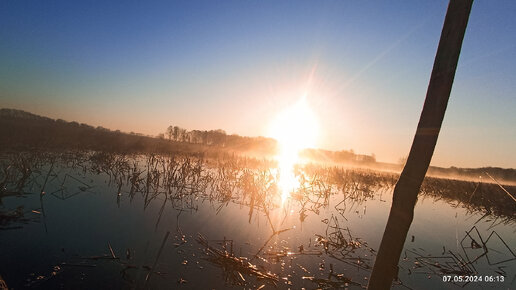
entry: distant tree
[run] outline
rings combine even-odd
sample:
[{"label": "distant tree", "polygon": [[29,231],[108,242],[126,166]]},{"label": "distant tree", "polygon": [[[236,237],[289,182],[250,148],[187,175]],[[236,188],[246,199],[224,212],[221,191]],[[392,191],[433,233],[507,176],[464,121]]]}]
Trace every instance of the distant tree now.
[{"label": "distant tree", "polygon": [[209,136],[210,144],[224,146],[226,141],[226,132],[223,130],[219,129],[217,130],[212,130],[208,132]]},{"label": "distant tree", "polygon": [[179,128],[178,131],[178,140],[182,142],[186,142],[187,138],[187,130],[183,128]]},{"label": "distant tree", "polygon": [[189,138],[190,142],[195,143],[201,143],[201,131],[197,130],[193,130],[189,132]]},{"label": "distant tree", "polygon": [[180,129],[180,127],[176,126],[174,126],[172,130],[172,136],[174,141],[178,141]]},{"label": "distant tree", "polygon": [[173,126],[169,126],[166,131],[165,133],[167,136],[169,141],[170,141],[173,135]]},{"label": "distant tree", "polygon": [[208,131],[204,130],[206,131],[202,131],[201,134],[201,143],[207,145],[208,145]]}]

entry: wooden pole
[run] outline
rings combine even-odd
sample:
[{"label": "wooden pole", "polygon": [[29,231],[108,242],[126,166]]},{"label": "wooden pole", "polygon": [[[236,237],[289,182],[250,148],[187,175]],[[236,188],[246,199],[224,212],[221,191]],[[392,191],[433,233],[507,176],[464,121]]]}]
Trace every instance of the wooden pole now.
[{"label": "wooden pole", "polygon": [[414,209],[420,187],[425,176],[433,154],[446,109],[454,78],[460,52],[473,0],[450,0],[444,23],[424,104],[416,132],[406,164],[394,189],[392,206],[384,233],[369,282],[368,289],[390,289],[393,279],[397,277],[398,263],[409,228],[413,219]]}]

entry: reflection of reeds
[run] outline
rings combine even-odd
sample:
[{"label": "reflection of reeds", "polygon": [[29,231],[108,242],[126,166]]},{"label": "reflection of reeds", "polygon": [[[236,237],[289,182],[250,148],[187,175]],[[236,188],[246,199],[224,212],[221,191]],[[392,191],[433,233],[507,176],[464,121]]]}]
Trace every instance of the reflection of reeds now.
[{"label": "reflection of reeds", "polygon": [[[55,161],[70,167],[82,169],[83,174],[106,174],[110,184],[115,184],[118,197],[127,189],[131,200],[138,191],[144,195],[144,208],[161,194],[165,194],[175,208],[192,207],[194,198],[207,198],[218,203],[218,212],[230,201],[249,206],[249,221],[258,210],[267,215],[269,211],[277,206],[276,200],[278,195],[277,178],[268,166],[272,165],[268,161],[225,155],[214,161],[206,162],[203,156],[198,154],[138,155],[128,155],[99,152],[88,153],[80,152],[68,152],[62,154],[18,153],[5,156],[0,160],[0,197],[15,194],[23,194],[24,189],[35,183],[42,182],[41,191],[45,190],[49,177],[58,174],[53,168]],[[295,173],[301,185],[292,195],[292,200],[300,204],[300,218],[304,219],[308,212],[319,213],[321,208],[328,208],[330,195],[342,194],[343,199],[340,204],[334,206],[342,215],[344,209],[352,208],[373,197],[376,193],[393,187],[397,179],[396,174],[357,169],[349,169],[337,167],[326,167],[310,164],[303,166],[296,166]],[[515,204],[504,202],[509,196],[500,189],[513,190],[513,187],[497,187],[495,184],[436,178],[426,178],[421,189],[422,194],[451,201],[458,201],[471,211],[481,211],[510,220],[514,219]],[[41,169],[49,163],[51,168],[43,173]]]},{"label": "reflection of reeds", "polygon": [[323,222],[327,223],[327,227],[324,235],[316,235],[316,246],[322,246],[326,254],[333,258],[357,268],[368,271],[372,270],[372,265],[370,265],[371,257],[375,255],[375,250],[369,247],[365,241],[363,241],[359,238],[353,237],[348,227],[345,228],[340,225],[339,220],[337,216],[332,215],[330,219]]},{"label": "reflection of reeds", "polygon": [[[278,206],[277,176],[271,170],[269,161],[226,155],[206,160],[201,154],[129,155],[100,152],[68,152],[59,154],[34,152],[24,153],[4,154],[0,160],[0,199],[5,196],[24,194],[26,189],[38,184],[43,194],[48,183],[59,177],[59,171],[55,164],[59,163],[61,168],[71,167],[77,169],[84,174],[107,174],[109,183],[114,185],[117,195],[117,202],[120,203],[123,193],[128,193],[131,201],[138,192],[143,195],[145,208],[159,196],[163,195],[163,204],[158,217],[156,227],[162,215],[165,203],[170,202],[173,208],[196,210],[195,199],[207,199],[218,204],[217,213],[231,201],[249,207],[249,222],[258,211],[267,217],[273,234],[277,230],[270,219],[269,212]],[[295,174],[301,186],[292,194],[292,202],[299,204],[299,217],[302,222],[310,212],[319,214],[321,209],[329,206],[330,196],[341,194],[342,198],[339,203],[332,206],[345,218],[345,212],[355,208],[379,192],[392,189],[397,179],[395,174],[378,172],[370,170],[330,167],[308,164],[295,167]],[[503,190],[514,190],[514,187],[501,187],[496,184],[437,178],[426,178],[421,189],[422,195],[461,204],[469,211],[481,211],[489,215],[494,216],[497,224],[514,222],[515,203],[504,202],[509,197]],[[71,174],[65,173],[60,190],[65,190],[65,180],[70,177],[83,185],[80,191],[72,194],[63,194],[62,198],[68,198],[90,188],[90,186]]]},{"label": "reflection of reeds", "polygon": [[149,281],[151,276],[155,271],[156,267],[158,263],[159,258],[161,255],[166,242],[170,233],[171,232],[167,231],[161,245],[159,249],[153,265],[146,277],[145,280],[146,284],[146,286]]},{"label": "reflection of reeds", "polygon": [[[264,251],[271,240],[289,229],[279,230],[280,223],[274,223],[270,213],[280,208],[277,176],[269,161],[224,155],[212,160],[200,154],[128,155],[99,152],[69,152],[61,154],[21,153],[5,155],[0,158],[0,198],[11,195],[28,194],[31,188],[40,189],[42,193],[53,185],[60,193],[59,198],[65,199],[93,188],[83,180],[92,175],[102,175],[108,180],[108,184],[116,192],[118,204],[127,197],[132,201],[135,196],[141,196],[146,209],[151,203],[161,202],[155,222],[156,231],[168,207],[178,211],[178,217],[184,211],[197,211],[198,201],[209,201],[218,214],[231,202],[248,208],[248,223],[258,216],[265,217],[272,232],[263,245],[249,261],[234,256],[232,251],[205,246],[214,262],[227,270],[226,278],[236,283],[244,283],[243,274],[267,279],[275,283],[277,277],[251,264],[255,260],[280,259],[291,255],[281,251]],[[377,198],[378,194],[392,189],[398,177],[394,174],[367,170],[320,166],[309,164],[295,166],[295,175],[301,185],[291,195],[288,206],[297,206],[300,221],[311,215],[318,215],[325,210],[335,210],[336,214],[325,220],[326,230],[316,236],[313,253],[321,254],[369,273],[375,252],[365,241],[353,236],[349,228],[343,226],[347,213],[354,212],[369,199]],[[436,200],[441,199],[456,206],[460,205],[470,212],[483,212],[487,216],[494,217],[492,227],[503,223],[507,224],[516,222],[515,205],[501,187],[495,184],[436,178],[426,178],[421,189],[422,196],[429,196]],[[12,209],[0,214],[0,224],[5,228],[9,224],[25,221],[24,210]],[[339,286],[350,282],[344,277],[332,272],[328,279],[306,277],[321,287]],[[471,266],[468,256],[463,258],[456,253],[448,253],[446,258],[457,256],[454,261]],[[63,193],[73,183],[82,189],[72,194]],[[308,255],[311,250],[299,251],[295,255]],[[431,261],[418,257],[420,265]],[[495,231],[489,238],[495,239],[499,237]],[[514,187],[503,187],[509,191],[514,191]],[[41,213],[45,214],[41,198]],[[202,245],[207,240],[199,238]],[[178,223],[177,230],[183,235]],[[482,247],[482,241],[476,241]],[[149,267],[150,273],[155,272]]]},{"label": "reflection of reeds", "polygon": [[[485,258],[488,265],[495,266],[512,261],[516,260],[516,255],[502,238],[496,231],[492,231],[486,239],[474,225],[470,230],[466,231],[464,236],[459,243],[463,255],[451,250],[447,250],[443,245],[443,252],[439,255],[433,255],[429,253],[420,253],[425,249],[415,250],[406,249],[400,269],[406,270],[408,275],[416,274],[433,275],[440,277],[447,275],[458,276],[473,276],[478,275],[483,272],[478,271],[475,267],[480,259]],[[499,261],[494,261],[490,257],[490,249],[504,257]],[[462,287],[474,281],[460,281],[451,279],[447,281]],[[503,246],[494,251],[492,243],[496,238]],[[505,272],[501,272],[502,267],[499,267],[495,272],[500,275],[506,276]]]},{"label": "reflection of reeds", "polygon": [[226,248],[218,249],[210,245],[207,239],[199,234],[196,241],[205,247],[205,252],[207,256],[207,260],[221,267],[224,272],[225,281],[232,284],[241,285],[246,285],[247,282],[243,275],[252,276],[270,283],[274,285],[279,281],[279,277],[276,275],[264,270],[260,270],[257,266],[251,263],[244,258],[236,257],[232,252],[228,252]]}]

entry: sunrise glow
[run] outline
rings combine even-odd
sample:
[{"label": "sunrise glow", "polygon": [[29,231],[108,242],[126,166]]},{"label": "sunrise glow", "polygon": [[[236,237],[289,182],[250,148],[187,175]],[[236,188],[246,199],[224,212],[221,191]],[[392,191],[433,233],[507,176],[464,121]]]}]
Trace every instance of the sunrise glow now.
[{"label": "sunrise glow", "polygon": [[281,192],[282,203],[289,197],[290,193],[296,190],[299,186],[299,182],[294,173],[294,166],[300,162],[299,154],[302,149],[315,147],[318,135],[318,123],[315,115],[310,108],[306,96],[300,98],[298,102],[281,112],[271,124],[270,133],[271,137],[277,140],[279,145],[279,152],[277,156],[279,178],[278,185]]}]

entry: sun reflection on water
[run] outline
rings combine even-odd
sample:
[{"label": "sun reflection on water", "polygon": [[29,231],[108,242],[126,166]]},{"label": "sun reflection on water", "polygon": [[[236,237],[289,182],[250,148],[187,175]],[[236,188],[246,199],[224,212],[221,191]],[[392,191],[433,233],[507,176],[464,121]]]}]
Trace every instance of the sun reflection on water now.
[{"label": "sun reflection on water", "polygon": [[286,201],[290,194],[299,188],[300,183],[296,176],[294,171],[296,164],[300,163],[299,153],[306,148],[314,147],[318,133],[317,121],[313,113],[308,104],[306,96],[302,96],[298,102],[281,113],[277,117],[272,124],[271,129],[271,136],[277,140],[279,144],[279,151],[276,159],[278,163],[278,187],[281,193],[281,198],[282,204]]},{"label": "sun reflection on water", "polygon": [[290,195],[290,194],[298,189],[300,185],[299,181],[296,177],[294,172],[294,168],[297,163],[298,157],[298,152],[286,152],[289,154],[282,154],[278,156],[278,170],[279,172],[278,187],[281,193],[281,200],[283,204]]}]

